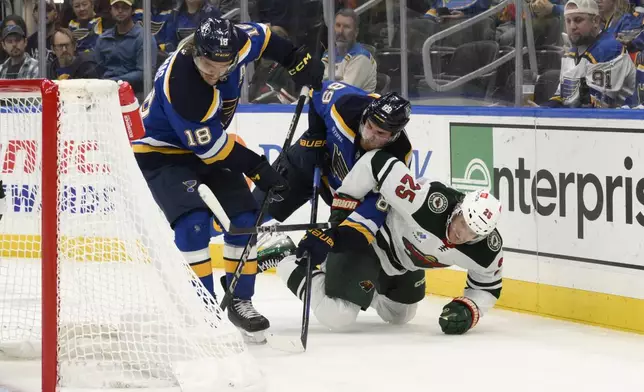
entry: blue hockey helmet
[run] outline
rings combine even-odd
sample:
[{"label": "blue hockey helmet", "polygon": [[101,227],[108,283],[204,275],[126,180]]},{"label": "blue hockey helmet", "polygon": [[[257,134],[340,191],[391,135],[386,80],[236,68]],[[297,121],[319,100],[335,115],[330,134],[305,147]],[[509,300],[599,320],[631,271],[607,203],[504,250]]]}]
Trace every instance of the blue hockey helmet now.
[{"label": "blue hockey helmet", "polygon": [[194,38],[195,48],[194,56],[202,56],[215,62],[231,62],[232,66],[236,65],[238,58],[238,54],[240,47],[239,37],[233,23],[228,20],[209,17],[202,20],[195,32]]},{"label": "blue hockey helmet", "polygon": [[386,131],[391,132],[394,136],[404,129],[410,119],[411,111],[411,105],[409,101],[394,92],[391,92],[373,100],[366,108],[362,120],[363,124],[367,120],[371,120],[374,124]]}]

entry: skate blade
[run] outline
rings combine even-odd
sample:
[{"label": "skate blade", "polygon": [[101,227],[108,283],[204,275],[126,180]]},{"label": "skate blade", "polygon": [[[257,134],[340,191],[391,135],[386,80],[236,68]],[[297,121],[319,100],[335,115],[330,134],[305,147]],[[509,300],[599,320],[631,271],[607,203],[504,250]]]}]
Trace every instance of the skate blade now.
[{"label": "skate blade", "polygon": [[245,343],[250,344],[259,345],[266,344],[267,342],[265,331],[249,332],[243,329],[239,328],[238,329],[241,333]]}]

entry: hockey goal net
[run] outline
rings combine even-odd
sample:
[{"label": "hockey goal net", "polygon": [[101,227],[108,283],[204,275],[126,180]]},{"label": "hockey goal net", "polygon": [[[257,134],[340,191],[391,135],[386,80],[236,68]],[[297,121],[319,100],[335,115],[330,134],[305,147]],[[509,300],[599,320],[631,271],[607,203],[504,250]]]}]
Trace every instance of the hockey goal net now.
[{"label": "hockey goal net", "polygon": [[[53,82],[45,80],[16,81],[0,80],[0,174],[7,196],[7,210],[0,224],[0,368],[11,368],[7,364],[41,361],[42,383],[37,388],[47,392],[70,389],[149,388],[155,391],[168,390],[197,391],[262,389],[259,369],[248,353],[240,334],[223,316],[218,305],[207,293],[175,247],[172,232],[152,197],[134,159],[125,131],[116,82],[92,80]],[[0,390],[10,385],[19,372],[0,374]]]}]

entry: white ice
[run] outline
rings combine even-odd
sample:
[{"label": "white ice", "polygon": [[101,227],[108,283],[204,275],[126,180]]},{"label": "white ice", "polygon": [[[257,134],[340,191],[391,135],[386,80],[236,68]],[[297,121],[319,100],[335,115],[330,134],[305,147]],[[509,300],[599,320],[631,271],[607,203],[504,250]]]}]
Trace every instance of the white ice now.
[{"label": "white ice", "polygon": [[[495,309],[485,316],[475,328],[462,336],[443,336],[437,322],[437,317],[448,298],[430,296],[423,300],[415,319],[405,326],[385,325],[373,311],[362,312],[354,329],[343,333],[327,331],[312,316],[308,351],[302,355],[279,352],[266,345],[250,347],[265,375],[268,391],[275,392],[433,391],[446,392],[476,391],[567,392],[644,391],[644,336]],[[284,286],[275,275],[258,276],[255,303],[257,308],[270,319],[273,333],[298,337],[300,329],[301,304]],[[3,381],[11,373],[13,381],[12,391],[31,391],[35,383],[24,363],[0,362],[0,392]],[[15,381],[16,375],[24,373],[21,381]]]}]

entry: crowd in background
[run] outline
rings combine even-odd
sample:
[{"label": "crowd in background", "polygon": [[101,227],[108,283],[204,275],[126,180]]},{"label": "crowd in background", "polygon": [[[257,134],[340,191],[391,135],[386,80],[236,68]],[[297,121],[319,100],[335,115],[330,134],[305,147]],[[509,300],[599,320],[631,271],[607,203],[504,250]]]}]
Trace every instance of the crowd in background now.
[{"label": "crowd in background", "polygon": [[[553,0],[533,0],[524,3],[523,20],[530,16],[532,34],[524,34],[523,40],[536,49],[536,71],[525,54],[523,83],[530,86],[524,105],[580,107],[637,107],[639,103],[639,72],[644,73],[644,36],[640,37],[644,18],[638,5],[621,0],[574,0],[560,4]],[[427,82],[422,49],[427,38],[477,16],[498,4],[500,0],[407,0],[406,14],[408,22],[405,32],[407,48],[407,91],[412,100],[440,104],[457,97],[456,104],[511,104],[514,98],[515,65],[513,60],[448,91],[437,91],[435,85],[446,85],[485,66],[513,50],[517,31],[515,6],[511,3],[500,6],[498,12],[477,19],[475,23],[436,42],[429,51],[430,66],[435,84]],[[129,81],[141,95],[145,71],[143,66],[143,12],[136,0],[66,0],[61,5],[47,0],[46,5],[46,76],[51,79],[98,78]],[[336,1],[333,29],[335,36],[335,78],[357,86],[369,92],[381,93],[402,88],[400,11],[395,6],[392,25],[384,1],[358,15],[356,11],[366,0]],[[248,0],[249,20],[270,24],[273,33],[289,39],[297,45],[307,45],[328,68],[327,35],[322,2],[318,0]],[[201,18],[211,16],[218,17],[240,7],[240,0],[151,0],[153,56],[157,66],[176,49],[179,42],[193,32]],[[39,76],[37,31],[28,29],[23,16],[38,19],[38,2],[27,15],[5,15],[1,23],[0,78],[34,78]],[[261,103],[292,103],[297,95],[297,89],[284,69],[272,61],[261,59],[256,64],[249,86],[249,101]],[[601,63],[613,64],[625,53],[631,63],[621,62],[620,71],[603,69]],[[230,18],[238,22],[240,18],[237,12]]]}]

